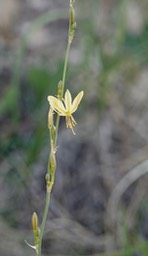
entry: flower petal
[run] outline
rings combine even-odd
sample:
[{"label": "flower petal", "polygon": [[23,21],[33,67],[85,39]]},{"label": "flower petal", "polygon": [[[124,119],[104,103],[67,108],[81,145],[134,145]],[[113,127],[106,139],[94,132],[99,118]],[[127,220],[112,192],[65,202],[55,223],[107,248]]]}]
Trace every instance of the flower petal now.
[{"label": "flower petal", "polygon": [[84,93],[82,90],[75,98],[72,104],[71,111],[71,113],[75,112],[78,107],[79,104],[84,94]]},{"label": "flower petal", "polygon": [[70,90],[66,90],[65,95],[65,99],[64,100],[65,106],[67,111],[70,112],[72,99],[71,95],[69,91]]},{"label": "flower petal", "polygon": [[63,104],[60,100],[53,96],[48,96],[48,100],[52,108],[61,115],[65,116],[66,114],[66,110]]}]

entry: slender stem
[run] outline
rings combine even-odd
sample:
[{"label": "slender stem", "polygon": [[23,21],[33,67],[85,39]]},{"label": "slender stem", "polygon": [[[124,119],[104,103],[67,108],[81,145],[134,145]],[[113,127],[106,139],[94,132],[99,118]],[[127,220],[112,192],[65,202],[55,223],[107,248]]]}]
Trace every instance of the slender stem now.
[{"label": "slender stem", "polygon": [[39,245],[38,252],[38,256],[41,256],[41,251],[42,243],[43,235],[45,227],[47,217],[48,213],[48,211],[50,203],[50,197],[51,193],[47,191],[46,196],[46,202],[44,212],[43,218],[41,226],[40,235]]},{"label": "slender stem", "polygon": [[[51,193],[47,191],[46,196],[46,200],[45,207],[44,211],[43,218],[41,226],[40,237],[38,252],[38,256],[41,256],[41,252],[42,244],[43,235],[45,227],[48,211],[50,203],[50,195]],[[63,95],[65,84],[66,75],[68,63],[70,47],[71,44],[68,40],[68,42],[65,58],[63,73],[62,82],[63,80],[62,95],[63,97]],[[59,123],[60,118],[58,114],[57,116],[56,125],[55,145],[56,145],[58,133]],[[49,163],[50,159],[49,158],[48,165],[48,169],[49,167]]]},{"label": "slender stem", "polygon": [[[63,96],[65,86],[65,82],[67,69],[69,57],[70,48],[71,44],[69,40],[68,41],[66,52],[64,65],[63,74],[62,80],[63,84],[62,91],[62,98]],[[55,140],[55,144],[57,143],[57,139],[59,126],[60,117],[61,116],[57,115],[56,124],[56,133]]]},{"label": "slender stem", "polygon": [[65,80],[66,76],[67,68],[69,57],[70,46],[71,44],[68,39],[68,45],[67,46],[65,58],[64,67],[62,80],[63,84],[62,93],[63,95],[65,84]]},{"label": "slender stem", "polygon": [[[46,196],[46,203],[44,211],[43,218],[41,226],[40,238],[38,252],[38,256],[41,256],[41,252],[42,244],[43,235],[45,227],[47,217],[48,213],[48,211],[50,203],[50,194],[52,193],[47,191]],[[69,39],[69,35],[68,37],[68,41],[65,57],[64,67],[63,72],[62,80],[63,84],[62,89],[62,98],[63,96],[65,84],[66,75],[67,71],[68,62],[69,58],[69,54],[70,50],[71,42]],[[59,125],[60,117],[61,116],[57,115],[56,124],[56,128],[55,140],[54,142],[56,146],[58,133]],[[50,161],[50,157],[49,155],[48,168],[48,173],[49,171],[49,165]],[[51,138],[51,133],[50,135],[50,140]],[[50,142],[51,144],[51,141]]]}]

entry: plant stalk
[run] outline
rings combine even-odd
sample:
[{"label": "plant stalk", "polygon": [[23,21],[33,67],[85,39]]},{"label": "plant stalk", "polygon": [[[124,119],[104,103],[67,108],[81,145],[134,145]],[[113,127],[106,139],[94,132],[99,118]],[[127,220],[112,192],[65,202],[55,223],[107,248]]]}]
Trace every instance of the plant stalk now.
[{"label": "plant stalk", "polygon": [[40,237],[38,251],[38,256],[41,256],[41,252],[42,244],[43,235],[44,231],[47,218],[49,206],[50,204],[50,198],[51,192],[48,192],[47,190],[46,197],[46,202],[43,216],[42,225],[41,223]]},{"label": "plant stalk", "polygon": [[[43,236],[44,231],[47,218],[50,202],[50,198],[51,192],[48,192],[47,190],[46,195],[46,200],[45,207],[44,211],[43,218],[41,226],[40,237],[38,251],[38,255],[36,256],[41,256],[41,252]],[[64,66],[62,80],[63,84],[62,89],[62,97],[63,95],[65,85],[65,81],[66,77],[68,63],[69,57],[70,48],[71,44],[68,39],[68,42],[66,52]],[[56,127],[55,142],[54,140],[56,146],[57,141],[59,125],[60,117],[61,116],[57,115],[56,123]],[[49,166],[50,159],[50,155],[49,157],[48,166]]]},{"label": "plant stalk", "polygon": [[[68,39],[68,42],[66,52],[64,65],[63,74],[62,80],[63,84],[62,89],[62,98],[63,96],[65,84],[66,75],[68,63],[69,57],[70,48],[71,44]],[[55,146],[57,142],[58,133],[59,125],[60,117],[57,113],[56,125],[56,129],[55,142]]]}]

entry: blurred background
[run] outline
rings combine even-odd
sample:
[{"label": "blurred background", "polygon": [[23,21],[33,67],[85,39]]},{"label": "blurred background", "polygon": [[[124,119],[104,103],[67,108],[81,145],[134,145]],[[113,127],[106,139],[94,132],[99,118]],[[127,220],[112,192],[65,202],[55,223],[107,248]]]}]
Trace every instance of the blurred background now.
[{"label": "blurred background", "polygon": [[[43,255],[65,256],[69,255],[135,256],[148,256],[148,114],[148,35],[147,0],[75,0],[77,29],[71,50],[66,84],[74,98],[80,90],[84,90],[85,94],[81,105],[75,115],[77,124],[75,137],[70,130],[65,128],[65,121],[61,118],[58,142],[57,159],[58,163],[55,181],[43,244]],[[25,239],[33,245],[33,237],[31,227],[31,214],[36,211],[41,222],[45,200],[45,185],[44,178],[46,174],[49,150],[49,137],[47,125],[47,117],[49,106],[47,100],[47,95],[56,95],[57,85],[62,76],[65,53],[67,41],[69,0],[0,0],[0,123],[1,127],[0,138],[0,254],[4,256],[18,256],[34,255],[33,251],[24,243]]]}]

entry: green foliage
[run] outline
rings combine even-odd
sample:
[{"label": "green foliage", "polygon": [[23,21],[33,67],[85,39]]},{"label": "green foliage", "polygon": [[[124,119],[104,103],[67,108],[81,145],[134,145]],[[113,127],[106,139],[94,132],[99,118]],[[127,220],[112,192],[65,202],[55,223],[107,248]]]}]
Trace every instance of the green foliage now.
[{"label": "green foliage", "polygon": [[0,117],[5,114],[9,112],[10,113],[12,114],[14,118],[17,117],[18,113],[18,97],[19,93],[18,88],[17,88],[14,86],[9,86],[4,93],[3,97],[1,97],[0,102]]},{"label": "green foliage", "polygon": [[15,132],[10,132],[12,133],[8,135],[2,140],[1,141],[0,147],[1,157],[4,157],[9,155],[9,153],[13,152],[15,150],[23,147],[23,142],[21,137]]},{"label": "green foliage", "polygon": [[148,26],[145,26],[144,30],[143,30],[142,34],[138,35],[139,36],[135,36],[128,34],[126,35],[125,42],[125,48],[126,54],[130,54],[134,59],[135,57],[137,61],[142,65],[147,65],[148,63],[148,54],[147,50],[148,40]]},{"label": "green foliage", "polygon": [[35,129],[33,134],[28,138],[24,146],[24,149],[26,157],[26,165],[29,166],[34,163],[37,159],[38,155],[41,151],[45,143],[46,136],[47,132],[47,128],[46,130],[45,126],[40,125],[37,129]]},{"label": "green foliage", "polygon": [[131,246],[129,245],[126,251],[126,253],[124,250],[118,251],[112,253],[98,254],[98,256],[129,256],[138,255],[147,256],[148,254],[148,245],[146,241],[139,241],[139,243],[135,245]]}]

